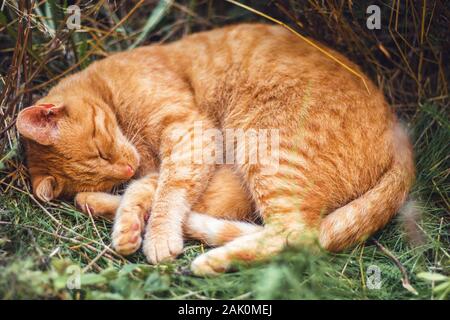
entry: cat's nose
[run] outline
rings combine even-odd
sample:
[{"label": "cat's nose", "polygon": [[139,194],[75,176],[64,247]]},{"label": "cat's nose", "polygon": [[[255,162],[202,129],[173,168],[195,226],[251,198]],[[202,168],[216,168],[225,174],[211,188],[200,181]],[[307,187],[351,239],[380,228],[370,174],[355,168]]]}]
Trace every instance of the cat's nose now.
[{"label": "cat's nose", "polygon": [[126,164],[125,170],[125,174],[127,178],[131,178],[135,173],[135,171],[132,166],[128,164],[127,166]]}]

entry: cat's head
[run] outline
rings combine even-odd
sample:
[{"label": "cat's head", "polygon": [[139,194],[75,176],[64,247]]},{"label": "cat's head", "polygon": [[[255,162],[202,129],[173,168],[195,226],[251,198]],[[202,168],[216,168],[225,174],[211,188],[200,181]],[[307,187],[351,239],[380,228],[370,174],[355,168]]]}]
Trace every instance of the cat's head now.
[{"label": "cat's head", "polygon": [[112,110],[100,100],[88,100],[77,95],[62,98],[57,95],[50,95],[38,101],[35,105],[25,108],[19,113],[16,124],[18,130],[26,139],[27,163],[31,178],[34,195],[44,202],[60,196],[72,197],[78,192],[87,191],[109,191],[114,186],[129,180],[135,173],[139,165],[139,155],[135,148],[126,138],[119,127],[117,120]]}]

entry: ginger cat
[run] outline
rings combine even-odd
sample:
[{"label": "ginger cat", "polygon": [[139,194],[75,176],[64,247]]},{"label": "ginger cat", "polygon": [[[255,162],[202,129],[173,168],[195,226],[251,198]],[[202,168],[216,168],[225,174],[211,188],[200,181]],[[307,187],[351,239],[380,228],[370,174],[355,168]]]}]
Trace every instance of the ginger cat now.
[{"label": "ginger cat", "polygon": [[[234,260],[244,262],[270,258],[287,246],[313,245],[316,239],[325,250],[338,251],[364,240],[385,225],[402,205],[414,180],[414,166],[411,146],[405,133],[379,91],[367,77],[368,91],[361,79],[281,27],[259,24],[242,24],[191,35],[167,45],[154,45],[112,55],[63,80],[33,106],[23,109],[17,118],[17,129],[27,140],[28,165],[35,195],[45,201],[61,196],[77,196],[77,201],[86,210],[88,205],[98,214],[112,214],[117,209],[113,231],[113,244],[117,251],[127,255],[136,251],[143,241],[143,251],[150,263],[156,263],[176,256],[183,251],[183,234],[220,246],[196,258],[190,267],[196,275],[211,275],[228,270]],[[206,161],[192,161],[191,143],[199,121],[204,130],[216,128],[226,133],[228,129],[257,130],[274,129],[279,131],[278,162],[275,171],[272,163],[249,161],[250,157],[234,162],[231,169]],[[105,191],[133,177],[138,179],[127,188],[122,198],[101,193],[93,194],[88,192]],[[218,143],[209,137],[201,136],[202,156],[210,155]],[[264,226],[234,220],[250,219],[253,205]],[[255,149],[254,144],[246,142],[239,148],[233,143],[229,149]],[[340,60],[358,71],[356,66],[337,53],[330,50]],[[150,209],[150,218],[145,226],[145,215]]]}]

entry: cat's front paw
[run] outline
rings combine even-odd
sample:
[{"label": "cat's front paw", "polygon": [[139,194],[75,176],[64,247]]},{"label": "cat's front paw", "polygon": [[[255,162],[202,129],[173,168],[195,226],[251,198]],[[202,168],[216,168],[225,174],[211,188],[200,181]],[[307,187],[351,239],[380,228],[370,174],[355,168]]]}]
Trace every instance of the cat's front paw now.
[{"label": "cat's front paw", "polygon": [[130,255],[138,250],[142,241],[142,232],[144,228],[146,217],[148,217],[148,213],[144,210],[142,206],[133,206],[129,207],[125,206],[120,206],[117,213],[113,228],[112,239],[112,243],[115,250],[122,255]]},{"label": "cat's front paw", "polygon": [[183,243],[182,230],[174,230],[174,228],[156,228],[152,227],[149,222],[149,225],[145,237],[143,245],[143,251],[149,263],[154,264],[174,259],[178,255],[183,252]]}]

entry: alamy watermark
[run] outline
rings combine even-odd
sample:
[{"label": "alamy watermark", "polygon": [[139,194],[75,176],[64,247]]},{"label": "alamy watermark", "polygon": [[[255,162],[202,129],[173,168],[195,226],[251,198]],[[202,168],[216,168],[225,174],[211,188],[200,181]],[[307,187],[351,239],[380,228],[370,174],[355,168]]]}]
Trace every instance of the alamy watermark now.
[{"label": "alamy watermark", "polygon": [[280,136],[279,129],[254,129],[228,128],[221,130],[204,126],[203,121],[196,121],[192,128],[178,128],[171,131],[171,139],[176,145],[171,154],[171,161],[175,163],[200,164],[216,164],[220,165],[227,164],[250,165],[259,164],[264,174],[273,174],[278,171],[280,154]]},{"label": "alamy watermark", "polygon": [[68,276],[66,283],[66,285],[67,289],[72,290],[77,290],[81,289],[81,277],[82,271],[80,267],[75,265],[72,265],[67,268],[66,272]]},{"label": "alamy watermark", "polygon": [[80,30],[81,28],[81,10],[79,6],[75,5],[71,5],[69,6],[68,6],[66,11],[68,15],[68,17],[66,21],[66,25],[69,30]]},{"label": "alamy watermark", "polygon": [[373,290],[377,290],[381,289],[382,282],[381,279],[381,271],[379,267],[375,265],[371,265],[367,268],[366,275],[367,273],[366,281],[366,285],[368,289]]},{"label": "alamy watermark", "polygon": [[366,25],[369,30],[373,30],[375,29],[380,30],[381,28],[381,10],[379,6],[377,5],[371,5],[367,7],[366,12],[366,13],[370,15],[367,19],[366,21]]},{"label": "alamy watermark", "polygon": [[[77,5],[71,5],[67,7],[66,12],[68,16],[66,22],[67,29],[81,31],[81,8]],[[370,30],[378,29],[377,30],[381,29],[381,8],[377,5],[369,5],[366,9],[366,14],[370,15],[366,18],[366,27]],[[3,11],[6,1],[3,1],[0,8],[0,11]]]}]

